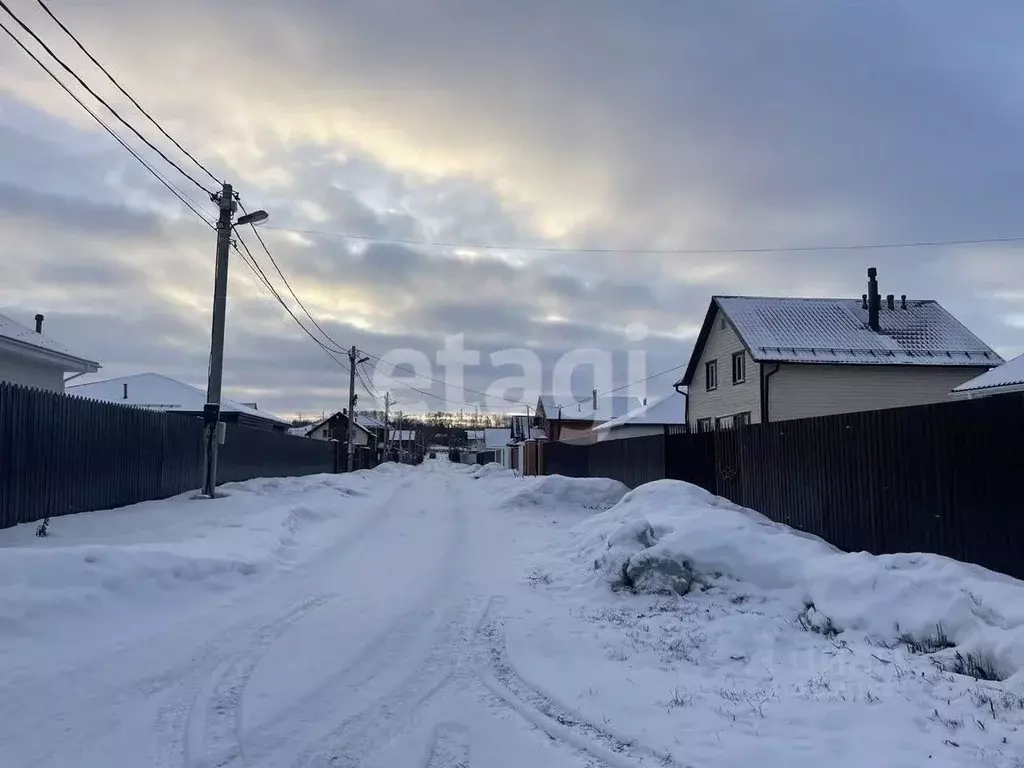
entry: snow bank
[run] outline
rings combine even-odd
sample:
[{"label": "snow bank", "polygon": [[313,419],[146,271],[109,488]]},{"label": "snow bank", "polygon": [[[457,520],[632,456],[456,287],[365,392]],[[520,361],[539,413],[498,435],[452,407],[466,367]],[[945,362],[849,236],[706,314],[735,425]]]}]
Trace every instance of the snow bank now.
[{"label": "snow bank", "polygon": [[532,508],[581,507],[587,510],[606,510],[619,502],[628,491],[628,487],[617,481],[604,478],[571,478],[558,475],[522,478],[520,483],[510,486],[512,492],[502,505],[507,508]]},{"label": "snow bank", "polygon": [[196,500],[185,494],[171,499],[52,519],[49,537],[34,537],[35,523],[0,531],[0,631],[17,633],[36,628],[33,623],[47,616],[90,611],[109,603],[123,606],[150,602],[156,595],[189,589],[220,591],[264,573],[291,567],[303,554],[316,551],[331,540],[318,534],[324,525],[339,519],[364,493],[350,485],[364,485],[354,474],[252,480],[223,486],[224,497],[213,500]]},{"label": "snow bank", "polygon": [[479,479],[497,476],[509,477],[514,475],[513,471],[500,464],[495,462],[490,462],[486,464],[478,467],[473,467],[469,475],[475,479]]},{"label": "snow bank", "polygon": [[979,567],[931,554],[872,555],[865,553],[843,553],[817,538],[776,523],[686,483],[666,480],[645,485],[625,495],[614,508],[585,520],[573,529],[573,547],[580,552],[592,576],[613,583],[620,582],[628,562],[639,554],[671,558],[684,565],[706,584],[782,602],[794,620],[801,616],[818,628],[859,634],[871,642],[892,645],[912,640],[938,652],[938,660],[950,661],[957,653],[972,654],[989,663],[997,674],[1024,684],[1024,582]]}]

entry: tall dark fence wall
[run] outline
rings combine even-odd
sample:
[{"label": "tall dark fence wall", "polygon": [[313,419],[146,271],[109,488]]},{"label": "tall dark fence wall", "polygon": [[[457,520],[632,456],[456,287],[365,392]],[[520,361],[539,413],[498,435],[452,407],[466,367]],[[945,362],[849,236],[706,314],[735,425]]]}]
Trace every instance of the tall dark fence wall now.
[{"label": "tall dark fence wall", "polygon": [[[49,517],[120,506],[167,497],[199,488],[202,480],[203,430],[201,420],[101,402],[0,383],[0,528]],[[225,444],[219,450],[218,481],[237,481],[259,477],[292,476],[337,471],[337,444],[235,425],[228,425]]]},{"label": "tall dark fence wall", "polygon": [[756,425],[704,434],[671,434],[660,437],[607,441],[586,446],[544,445],[545,473],[614,477],[633,487],[654,479],[667,478],[687,481],[795,528],[816,534],[845,550],[884,553],[921,551],[941,554],[1024,578],[1024,512],[1020,509],[1018,480],[1024,473],[1024,395],[1014,395]]},{"label": "tall dark fence wall", "polygon": [[615,479],[632,488],[665,477],[665,439],[660,436],[646,436],[628,439],[603,441],[589,446],[588,468],[591,475]]}]

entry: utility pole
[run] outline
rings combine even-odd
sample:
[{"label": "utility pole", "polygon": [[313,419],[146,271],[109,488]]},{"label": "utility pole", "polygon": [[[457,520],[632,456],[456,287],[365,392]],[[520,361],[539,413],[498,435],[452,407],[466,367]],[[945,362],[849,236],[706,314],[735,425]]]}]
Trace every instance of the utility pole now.
[{"label": "utility pole", "polygon": [[355,388],[356,365],[365,362],[370,358],[359,359],[357,348],[353,345],[348,353],[350,368],[350,385],[347,424],[347,472],[352,472],[354,468],[354,433],[356,397]]},{"label": "utility pole", "polygon": [[218,200],[219,209],[212,321],[211,350],[206,404],[204,409],[205,443],[203,495],[213,498],[216,490],[224,343],[229,254],[232,220],[236,205],[231,184],[224,183]]},{"label": "utility pole", "polygon": [[383,439],[384,443],[383,450],[383,461],[388,461],[390,452],[388,434],[388,430],[389,408],[393,401],[391,399],[390,392],[386,392],[385,397],[384,422]]},{"label": "utility pole", "polygon": [[[217,462],[220,437],[220,412],[225,334],[226,305],[228,280],[229,252],[233,227],[232,221],[237,205],[232,185],[224,182],[220,193],[211,198],[218,203],[219,215],[216,231],[217,239],[210,360],[207,395],[204,410],[205,437],[204,446],[204,469],[202,495],[214,499],[217,482]],[[237,224],[255,224],[266,220],[268,216],[264,210],[258,210],[239,218]]]}]

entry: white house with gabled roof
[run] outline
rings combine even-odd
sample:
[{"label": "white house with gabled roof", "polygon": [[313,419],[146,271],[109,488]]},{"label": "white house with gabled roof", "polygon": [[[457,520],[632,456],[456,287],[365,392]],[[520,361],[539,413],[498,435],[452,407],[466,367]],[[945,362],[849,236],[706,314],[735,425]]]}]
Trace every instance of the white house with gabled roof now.
[{"label": "white house with gabled roof", "polygon": [[63,393],[65,389],[65,382],[82,375],[98,371],[100,367],[98,363],[74,354],[64,345],[42,334],[43,315],[37,314],[35,318],[35,330],[24,325],[5,315],[0,315],[0,381],[54,392]]},{"label": "white house with gabled roof", "polygon": [[856,299],[713,296],[684,376],[675,388],[687,387],[687,424],[700,431],[747,424],[907,406],[947,401],[952,389],[1002,363],[1003,359],[934,300],[913,300],[891,294],[882,299],[873,267],[869,272],[869,292]]},{"label": "white house with gabled roof", "polygon": [[[164,412],[189,417],[202,418],[207,393],[199,388],[157,373],[142,373],[68,387],[68,394],[94,400]],[[221,421],[280,432],[288,431],[290,423],[268,412],[258,410],[254,404],[242,404],[226,398],[221,399]]]}]

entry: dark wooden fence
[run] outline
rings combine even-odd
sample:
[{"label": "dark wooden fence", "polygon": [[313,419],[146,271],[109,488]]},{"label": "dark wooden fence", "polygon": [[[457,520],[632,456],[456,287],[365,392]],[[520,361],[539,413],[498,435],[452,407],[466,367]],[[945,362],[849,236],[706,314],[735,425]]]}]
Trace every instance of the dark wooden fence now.
[{"label": "dark wooden fence", "polygon": [[[0,528],[66,514],[116,507],[170,496],[201,487],[202,478],[203,428],[200,420],[25,388],[0,382]],[[338,471],[337,444],[228,424],[226,439],[219,452],[218,480],[228,482],[261,477],[291,476]]]},{"label": "dark wooden fence", "polygon": [[[583,463],[588,475],[614,477],[633,487],[651,479],[668,478],[688,481],[785,524],[821,536],[844,550],[882,553],[922,551],[942,554],[1024,578],[1024,510],[1020,509],[1018,480],[1024,473],[1024,394],[765,424],[703,434],[676,434],[554,449],[545,445],[546,472],[566,474],[563,455],[571,455],[577,469]],[[657,454],[648,442],[661,441],[663,449],[660,471]],[[634,446],[610,449],[616,442]]]}]

